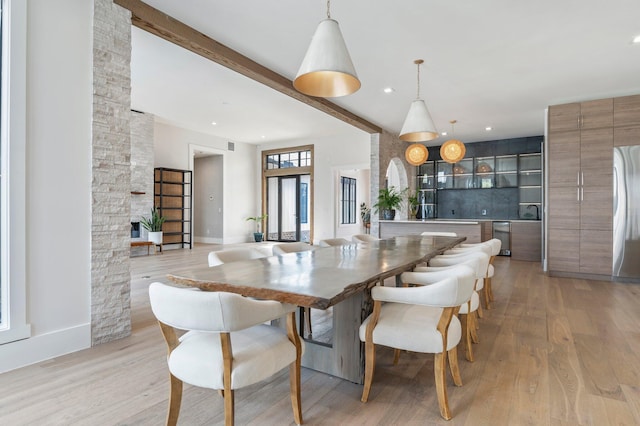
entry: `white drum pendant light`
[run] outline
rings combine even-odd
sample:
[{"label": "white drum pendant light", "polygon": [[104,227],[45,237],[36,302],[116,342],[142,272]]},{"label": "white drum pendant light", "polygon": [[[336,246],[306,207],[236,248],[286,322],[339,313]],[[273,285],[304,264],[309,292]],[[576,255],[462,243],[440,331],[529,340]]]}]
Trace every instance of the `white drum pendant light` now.
[{"label": "white drum pendant light", "polygon": [[357,91],[361,86],[339,27],[338,22],[330,18],[330,2],[327,1],[327,18],[319,23],[293,84],[296,90],[307,95],[318,97],[338,97],[348,95]]},{"label": "white drum pendant light", "polygon": [[417,65],[417,99],[412,102],[411,106],[403,125],[399,137],[400,139],[409,142],[416,142],[433,140],[438,137],[438,132],[435,126],[425,103],[420,97],[420,65],[424,62],[421,58],[413,62]]},{"label": "white drum pendant light", "polygon": [[[460,140],[454,139],[450,139],[444,143],[441,147],[440,152],[441,158],[445,161],[449,163],[456,163],[464,158],[466,151],[464,144]],[[452,137],[453,135],[453,126],[458,121],[454,120],[450,121],[452,128]]]}]

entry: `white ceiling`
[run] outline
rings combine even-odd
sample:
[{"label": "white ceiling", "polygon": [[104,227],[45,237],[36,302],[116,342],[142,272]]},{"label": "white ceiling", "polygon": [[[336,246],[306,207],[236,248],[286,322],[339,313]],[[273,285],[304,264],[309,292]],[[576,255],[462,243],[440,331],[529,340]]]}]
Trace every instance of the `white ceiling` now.
[{"label": "white ceiling", "polygon": [[[452,129],[449,121],[456,118],[455,137],[467,142],[539,135],[544,133],[544,110],[547,105],[640,93],[640,44],[632,44],[632,38],[640,34],[640,2],[636,0],[545,0],[530,1],[492,0],[465,2],[410,0],[333,0],[330,15],[338,21],[363,87],[353,95],[329,100],[397,135],[416,92],[416,58],[426,60],[421,69],[421,93],[440,132]],[[255,143],[354,133],[354,128],[291,98],[134,27],[132,61],[132,108],[157,115],[161,120],[233,141]],[[145,2],[293,81],[318,22],[326,17],[326,2],[319,0],[149,0]],[[440,137],[427,145],[440,145],[448,137]],[[392,94],[382,93],[385,86],[396,89]]]}]

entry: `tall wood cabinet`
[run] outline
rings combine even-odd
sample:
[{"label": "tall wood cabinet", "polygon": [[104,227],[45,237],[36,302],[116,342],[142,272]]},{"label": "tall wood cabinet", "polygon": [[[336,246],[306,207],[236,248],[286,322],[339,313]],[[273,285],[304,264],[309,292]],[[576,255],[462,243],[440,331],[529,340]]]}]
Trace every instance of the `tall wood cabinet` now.
[{"label": "tall wood cabinet", "polygon": [[154,205],[166,219],[163,225],[163,245],[174,244],[179,244],[183,248],[187,247],[192,249],[192,228],[191,224],[192,208],[192,171],[167,168],[154,168]]},{"label": "tall wood cabinet", "polygon": [[592,101],[553,106],[549,108],[548,156],[549,160],[548,189],[549,204],[548,219],[548,266],[550,272],[563,272],[602,275],[611,275],[612,265],[612,249],[613,177],[614,99]]},{"label": "tall wood cabinet", "polygon": [[640,95],[634,95],[632,96],[620,97],[614,99],[614,146],[619,146],[640,145]]}]

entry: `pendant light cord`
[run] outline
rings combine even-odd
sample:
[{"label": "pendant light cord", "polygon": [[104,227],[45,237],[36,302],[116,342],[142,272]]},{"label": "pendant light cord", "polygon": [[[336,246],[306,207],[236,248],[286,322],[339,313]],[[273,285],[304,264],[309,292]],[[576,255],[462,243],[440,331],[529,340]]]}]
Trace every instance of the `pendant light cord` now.
[{"label": "pendant light cord", "polygon": [[331,19],[330,14],[330,0],[327,0],[327,19]]},{"label": "pendant light cord", "polygon": [[420,65],[424,62],[422,59],[418,59],[413,62],[417,65],[417,94],[416,99],[420,100]]},{"label": "pendant light cord", "polygon": [[417,94],[416,99],[420,99],[420,64],[417,64]]}]

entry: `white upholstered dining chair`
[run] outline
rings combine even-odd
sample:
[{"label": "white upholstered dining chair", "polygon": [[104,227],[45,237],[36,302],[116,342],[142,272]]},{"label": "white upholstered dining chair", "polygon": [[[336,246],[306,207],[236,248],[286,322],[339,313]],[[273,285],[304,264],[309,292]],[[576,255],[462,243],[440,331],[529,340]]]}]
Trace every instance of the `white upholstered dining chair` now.
[{"label": "white upholstered dining chair", "polygon": [[279,255],[285,255],[283,254],[302,252],[315,250],[315,247],[307,243],[303,242],[293,242],[287,243],[277,244],[273,246],[273,254],[278,256]]},{"label": "white upholstered dining chair", "polygon": [[[359,330],[360,339],[365,342],[365,375],[362,402],[368,401],[375,368],[375,344],[414,352],[434,354],[434,369],[436,388],[441,417],[448,420],[452,418],[448,402],[446,383],[446,373],[447,355],[454,383],[458,386],[462,385],[457,358],[457,346],[461,338],[461,325],[456,314],[461,304],[469,300],[473,292],[475,274],[471,268],[462,265],[455,271],[449,271],[449,276],[439,281],[416,287],[389,287],[379,286],[372,288],[371,295],[374,302],[372,314],[363,322]],[[412,277],[412,282],[420,279]]]},{"label": "white upholstered dining chair", "polygon": [[[286,243],[278,244],[273,246],[273,254],[277,256],[281,256],[289,253],[293,253],[311,251],[315,250],[315,247],[303,242],[293,242],[291,243]],[[312,337],[311,313],[310,308],[304,306],[303,311],[304,321],[308,337]]]},{"label": "white upholstered dining chair", "polygon": [[238,261],[256,259],[266,257],[266,255],[259,251],[253,248],[248,247],[246,248],[240,248],[209,252],[208,257],[208,265],[211,267],[226,263]]},{"label": "white upholstered dining chair", "polygon": [[356,234],[352,236],[352,241],[355,243],[363,243],[372,242],[380,240],[380,239],[376,237],[369,234]]},{"label": "white upholstered dining chair", "polygon": [[[489,256],[485,253],[481,251],[472,251],[474,252],[457,255],[444,255],[436,256],[429,260],[429,266],[425,267],[419,266],[413,269],[415,273],[422,273],[445,272],[448,270],[454,270],[461,265],[466,265],[473,269],[475,281],[474,284],[474,291],[469,300],[465,303],[461,304],[459,311],[463,328],[463,340],[466,358],[470,362],[474,361],[472,342],[478,343],[477,324],[476,315],[480,308],[480,298],[478,288],[482,289],[484,276],[489,260]],[[423,278],[424,282],[429,282],[430,278]]]},{"label": "white upholstered dining chair", "polygon": [[334,238],[332,239],[324,239],[319,241],[319,246],[322,247],[327,247],[336,246],[347,245],[351,243],[347,240],[343,238]]},{"label": "white upholstered dining chair", "polygon": [[486,309],[491,309],[491,303],[494,299],[492,284],[492,279],[495,274],[495,270],[494,261],[497,255],[499,255],[501,250],[502,244],[501,240],[494,238],[492,239],[478,243],[464,243],[457,246],[452,249],[445,252],[445,254],[454,254],[477,250],[485,251],[490,257],[489,263],[484,281],[484,292],[483,290],[485,305]]},{"label": "white upholstered dining chair", "polygon": [[[200,387],[221,390],[224,398],[225,425],[232,425],[234,421],[234,390],[257,383],[289,366],[290,394],[295,422],[302,425],[300,381],[301,358],[304,348],[295,326],[295,306],[274,301],[262,301],[246,298],[237,294],[222,292],[208,292],[192,289],[175,287],[156,282],[150,285],[149,293],[152,310],[158,321],[168,347],[167,359],[170,375],[170,399],[166,425],[176,425],[181,405],[183,382]],[[278,327],[262,324],[266,322],[286,316],[286,331]],[[175,329],[188,331],[178,339]]]}]

